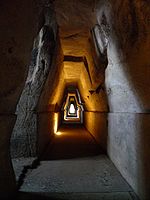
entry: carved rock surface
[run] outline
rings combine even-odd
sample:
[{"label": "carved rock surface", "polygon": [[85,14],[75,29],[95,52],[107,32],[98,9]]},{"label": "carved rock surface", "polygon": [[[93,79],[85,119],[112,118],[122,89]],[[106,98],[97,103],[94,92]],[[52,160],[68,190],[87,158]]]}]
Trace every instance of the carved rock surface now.
[{"label": "carved rock surface", "polygon": [[16,113],[17,119],[13,132],[11,143],[11,151],[12,157],[20,157],[24,156],[25,157],[32,156],[32,157],[37,155],[37,115],[36,110],[37,112],[37,106],[43,87],[48,75],[51,71],[51,64],[56,41],[55,41],[57,29],[56,31],[56,21],[53,25],[49,21],[50,14],[52,18],[51,20],[55,20],[54,13],[52,16],[51,10],[47,9],[45,20],[45,25],[43,26],[34,42],[34,44],[31,56],[31,62],[29,67],[28,76],[23,90],[19,101],[17,107]]},{"label": "carved rock surface", "polygon": [[[150,1],[132,1],[128,0],[122,1],[116,0],[118,1],[109,0],[111,1],[99,1],[97,9],[97,20],[100,27],[103,28],[103,24],[108,27],[110,27],[110,32],[107,39],[108,41],[107,52],[108,60],[108,64],[105,75],[105,81],[108,99],[109,108],[111,113],[108,116],[108,153],[112,160],[125,178],[131,185],[137,194],[143,199],[149,199],[150,193],[150,164],[149,160],[150,156],[150,151],[148,147],[150,144],[149,127],[150,99],[150,52],[149,50],[150,46],[150,25],[149,21],[150,17]],[[104,21],[103,16],[105,16],[105,24]]]}]

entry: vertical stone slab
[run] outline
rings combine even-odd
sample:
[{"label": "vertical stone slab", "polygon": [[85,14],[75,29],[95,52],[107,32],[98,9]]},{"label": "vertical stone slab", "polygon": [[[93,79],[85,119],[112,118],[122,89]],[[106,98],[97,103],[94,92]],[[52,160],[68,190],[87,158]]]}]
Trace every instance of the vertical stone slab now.
[{"label": "vertical stone slab", "polygon": [[13,130],[13,134],[11,142],[11,154],[13,158],[18,157],[28,157],[32,156],[33,157],[37,156],[37,107],[40,96],[44,85],[49,73],[51,73],[51,65],[56,42],[55,39],[56,39],[57,29],[56,22],[54,16],[54,12],[49,6],[45,11],[45,25],[41,29],[39,33],[34,42],[33,48],[31,56],[31,61],[26,82],[16,109],[17,119],[15,126]]}]

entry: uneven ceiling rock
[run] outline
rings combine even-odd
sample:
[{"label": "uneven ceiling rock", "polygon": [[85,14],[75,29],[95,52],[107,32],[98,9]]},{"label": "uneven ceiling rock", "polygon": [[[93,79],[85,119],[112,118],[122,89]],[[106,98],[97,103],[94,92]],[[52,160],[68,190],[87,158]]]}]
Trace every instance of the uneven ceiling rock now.
[{"label": "uneven ceiling rock", "polygon": [[75,0],[77,1],[72,0],[68,1],[69,0],[55,0],[54,4],[55,4],[56,15],[58,24],[60,28],[60,33],[61,37],[68,37],[72,35],[79,34],[84,31],[87,30],[88,30],[94,25],[95,21],[95,14],[94,12],[96,0]]},{"label": "uneven ceiling rock", "polygon": [[[62,48],[64,55],[83,56],[89,56],[86,54],[90,54],[90,43],[89,45],[90,31],[93,26],[94,26],[95,22],[95,15],[94,11],[95,1],[90,0],[86,1],[82,0],[83,1],[72,1],[74,0],[69,1],[65,0],[61,1],[60,0],[56,0],[55,3],[55,8],[57,21],[59,26],[59,30]],[[87,58],[89,63],[93,61],[89,60],[92,58]]]}]

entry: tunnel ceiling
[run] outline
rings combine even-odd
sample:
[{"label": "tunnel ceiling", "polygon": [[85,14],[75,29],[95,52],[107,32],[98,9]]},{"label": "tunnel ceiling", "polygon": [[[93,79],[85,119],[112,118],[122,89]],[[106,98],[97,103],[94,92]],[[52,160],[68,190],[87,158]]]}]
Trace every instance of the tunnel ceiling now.
[{"label": "tunnel ceiling", "polygon": [[82,34],[80,33],[88,30],[94,25],[95,21],[95,15],[94,10],[96,1],[94,0],[75,0],[77,1],[72,0],[68,1],[69,0],[55,0],[55,6],[57,21],[59,25],[60,29],[60,34],[62,38],[68,37],[72,36],[76,34]]},{"label": "tunnel ceiling", "polygon": [[94,26],[95,22],[95,14],[94,9],[95,5],[95,1],[89,0],[88,1],[82,0],[73,1],[75,0],[68,1],[66,0],[60,1],[62,0],[56,0],[55,3],[55,7],[57,22],[59,26],[59,32],[61,40],[62,47],[64,55],[69,55],[67,54],[80,56],[85,55],[88,50],[87,48],[88,44],[89,34],[90,29]]},{"label": "tunnel ceiling", "polygon": [[[103,84],[104,78],[104,74],[95,73],[95,68],[93,59],[92,55],[91,40],[91,34],[90,32],[92,28],[96,23],[96,14],[95,12],[96,0],[75,0],[77,1],[72,0],[68,1],[69,0],[55,0],[54,3],[56,15],[57,22],[59,26],[59,33],[61,45],[62,50],[65,57],[69,56],[73,58],[68,61],[64,60],[63,66],[61,71],[57,85],[53,97],[50,97],[49,104],[53,105],[57,103],[57,104],[61,105],[62,96],[62,92],[59,92],[65,89],[66,85],[70,84],[74,84],[78,86],[82,99],[85,103],[86,110],[99,110],[101,111],[106,110],[105,95],[103,90],[101,94],[95,92],[98,87]],[[74,58],[78,59],[82,58],[84,59],[79,61],[75,60],[74,62]]]}]

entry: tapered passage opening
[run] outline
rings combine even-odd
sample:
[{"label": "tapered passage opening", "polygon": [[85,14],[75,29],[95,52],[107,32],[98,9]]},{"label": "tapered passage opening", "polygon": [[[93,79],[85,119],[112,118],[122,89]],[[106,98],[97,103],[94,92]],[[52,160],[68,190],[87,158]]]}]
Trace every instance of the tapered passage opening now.
[{"label": "tapered passage opening", "polygon": [[83,115],[84,109],[82,104],[80,95],[78,89],[75,88],[71,89],[71,85],[69,88],[68,86],[66,93],[63,104],[62,109],[62,122],[63,124],[68,123],[77,123],[82,124],[83,122]]}]

